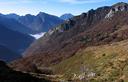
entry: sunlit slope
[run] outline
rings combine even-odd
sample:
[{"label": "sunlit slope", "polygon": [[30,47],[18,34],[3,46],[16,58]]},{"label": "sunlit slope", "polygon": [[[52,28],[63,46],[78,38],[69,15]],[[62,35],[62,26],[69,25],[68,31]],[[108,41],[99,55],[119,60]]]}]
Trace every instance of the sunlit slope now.
[{"label": "sunlit slope", "polygon": [[128,41],[126,41],[128,40],[116,43],[106,45],[91,47],[89,47],[83,50],[78,51],[75,56],[72,57],[66,60],[55,66],[54,67],[55,72],[56,72],[63,75],[63,79],[74,80],[78,79],[87,78],[85,79],[90,81],[88,82],[128,82]]}]

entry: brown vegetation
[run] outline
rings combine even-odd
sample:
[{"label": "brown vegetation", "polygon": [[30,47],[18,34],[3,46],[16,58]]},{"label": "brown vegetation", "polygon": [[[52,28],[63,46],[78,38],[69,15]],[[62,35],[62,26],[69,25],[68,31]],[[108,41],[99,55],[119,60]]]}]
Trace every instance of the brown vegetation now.
[{"label": "brown vegetation", "polygon": [[[74,17],[74,18],[67,21],[63,24],[54,29],[52,34],[48,33],[42,38],[37,41],[33,44],[31,46],[26,52],[24,58],[13,62],[11,65],[13,68],[24,71],[32,71],[34,70],[32,66],[33,66],[34,63],[37,67],[48,67],[57,64],[63,60],[73,56],[78,50],[85,48],[89,46],[93,46],[106,44],[123,40],[128,39],[128,21],[127,16],[128,18],[128,12],[126,11],[120,11],[115,13],[113,17],[109,18],[105,18],[105,17],[108,13],[110,11],[111,7],[102,7],[95,10],[91,10],[87,13],[83,13],[82,15]],[[61,29],[61,33],[60,31]],[[63,33],[62,31],[63,29]]]}]

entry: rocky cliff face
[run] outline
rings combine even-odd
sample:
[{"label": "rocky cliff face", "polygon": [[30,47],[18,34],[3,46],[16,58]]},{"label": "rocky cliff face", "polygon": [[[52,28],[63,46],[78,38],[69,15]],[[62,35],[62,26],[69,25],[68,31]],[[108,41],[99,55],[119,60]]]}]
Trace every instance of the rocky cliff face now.
[{"label": "rocky cliff face", "polygon": [[109,18],[113,16],[115,16],[113,15],[117,12],[124,11],[128,11],[128,4],[126,3],[121,2],[119,3],[118,3],[112,6],[110,11],[106,16],[105,18]]},{"label": "rocky cliff face", "polygon": [[[115,12],[111,19],[107,19],[105,18],[110,12],[114,6],[109,7],[105,6],[107,7],[101,7],[95,10],[93,10],[93,9],[86,13],[84,13],[69,20],[53,29],[52,29],[47,33],[46,33],[44,37],[40,39],[30,46],[30,48],[26,51],[25,56],[24,58],[14,62],[14,66],[12,67],[22,70],[28,70],[30,71],[32,69],[29,69],[33,63],[36,64],[37,67],[44,66],[48,66],[56,64],[63,60],[72,56],[80,49],[85,48],[89,46],[92,46],[106,44],[117,41],[120,41],[128,38],[127,28],[128,22],[128,18],[127,20],[128,15],[128,11],[124,9],[126,11],[123,11]],[[24,68],[24,65],[28,65],[28,67]],[[118,3],[119,7],[121,4],[122,3]],[[22,62],[22,66],[21,64]]]}]

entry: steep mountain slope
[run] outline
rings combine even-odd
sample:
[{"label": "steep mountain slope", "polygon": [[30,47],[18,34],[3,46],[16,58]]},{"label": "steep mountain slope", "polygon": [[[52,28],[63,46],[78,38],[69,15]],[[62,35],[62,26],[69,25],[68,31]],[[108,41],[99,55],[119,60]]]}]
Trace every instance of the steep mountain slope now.
[{"label": "steep mountain slope", "polygon": [[62,14],[64,15],[60,16],[61,19],[66,20],[67,20],[73,17],[73,15],[69,13],[65,14]]},{"label": "steep mountain slope", "polygon": [[63,61],[60,63],[54,66],[53,67],[56,73],[58,74],[62,74],[64,76],[60,79],[71,80],[79,80],[78,82],[97,82],[127,82],[128,80],[128,49],[128,40],[124,40],[126,41],[118,42],[114,43],[100,46],[90,47],[89,47],[85,49],[80,50],[72,57]]},{"label": "steep mountain slope", "polygon": [[[110,43],[120,41],[127,39],[128,39],[128,21],[127,16],[128,18],[128,12],[127,7],[128,9],[127,2],[125,6],[121,5],[119,5],[123,3],[117,3],[119,4],[115,7],[116,6],[106,7],[102,7],[95,10],[93,10],[93,9],[86,13],[84,13],[79,16],[77,16],[62,24],[46,33],[44,37],[40,39],[31,45],[29,49],[26,51],[25,56],[24,58],[13,62],[13,67],[20,70],[31,71],[33,71],[29,68],[33,68],[31,66],[31,64],[35,64],[37,67],[46,66],[46,67],[49,66],[57,64],[65,59],[66,59],[73,56],[79,49],[85,48],[89,46],[101,45]],[[105,17],[114,9],[118,7],[119,9],[116,11],[114,11],[113,16],[109,17]],[[123,7],[123,10],[120,10],[120,8],[122,9]]]},{"label": "steep mountain slope", "polygon": [[10,15],[0,15],[0,24],[2,24],[9,29],[15,31],[17,31],[24,34],[28,34],[32,33],[32,30],[28,28],[22,24],[20,23],[16,20],[10,17],[7,17]]},{"label": "steep mountain slope", "polygon": [[0,45],[0,60],[2,60],[8,62],[9,62],[22,57],[22,56],[18,54],[15,52],[14,52],[11,50],[7,48],[2,45]]},{"label": "steep mountain slope", "polygon": [[41,79],[34,77],[29,74],[16,71],[13,70],[7,66],[4,62],[0,61],[0,82],[52,82],[50,81],[45,79]]},{"label": "steep mountain slope", "polygon": [[64,21],[58,17],[51,15],[41,12],[36,16],[28,14],[24,16],[21,16],[18,20],[20,23],[26,26],[32,30],[33,32],[34,30],[34,33],[46,32],[50,29],[58,25],[59,24],[60,24]]},{"label": "steep mountain slope", "polygon": [[12,50],[17,53],[21,54],[34,40],[34,38],[28,35],[20,33],[20,32],[15,31],[8,29],[8,26],[7,28],[5,24],[1,24],[1,21],[0,23],[0,44],[3,45],[9,49]]}]

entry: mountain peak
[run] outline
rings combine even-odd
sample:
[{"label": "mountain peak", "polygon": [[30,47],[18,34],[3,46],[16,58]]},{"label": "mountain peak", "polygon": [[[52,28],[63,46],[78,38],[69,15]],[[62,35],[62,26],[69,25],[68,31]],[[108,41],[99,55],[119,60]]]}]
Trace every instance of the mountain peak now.
[{"label": "mountain peak", "polygon": [[45,14],[47,13],[42,12],[39,12],[39,14]]},{"label": "mountain peak", "polygon": [[111,18],[116,12],[127,11],[128,11],[128,3],[123,2],[119,2],[119,3],[114,4],[111,8],[110,12],[107,14],[105,18]]},{"label": "mountain peak", "polygon": [[114,3],[113,7],[122,6],[128,5],[128,3],[123,2],[119,2],[115,4]]},{"label": "mountain peak", "polygon": [[39,12],[37,15],[37,16],[48,15],[47,13],[43,12]]},{"label": "mountain peak", "polygon": [[31,14],[27,14],[24,16],[31,16]]},{"label": "mountain peak", "polygon": [[124,11],[128,10],[128,3],[120,2],[115,4],[112,6],[112,9],[115,11],[123,11],[126,10]]},{"label": "mountain peak", "polygon": [[67,20],[73,17],[74,15],[71,14],[71,13],[67,13],[60,16],[60,18],[64,20]]}]

